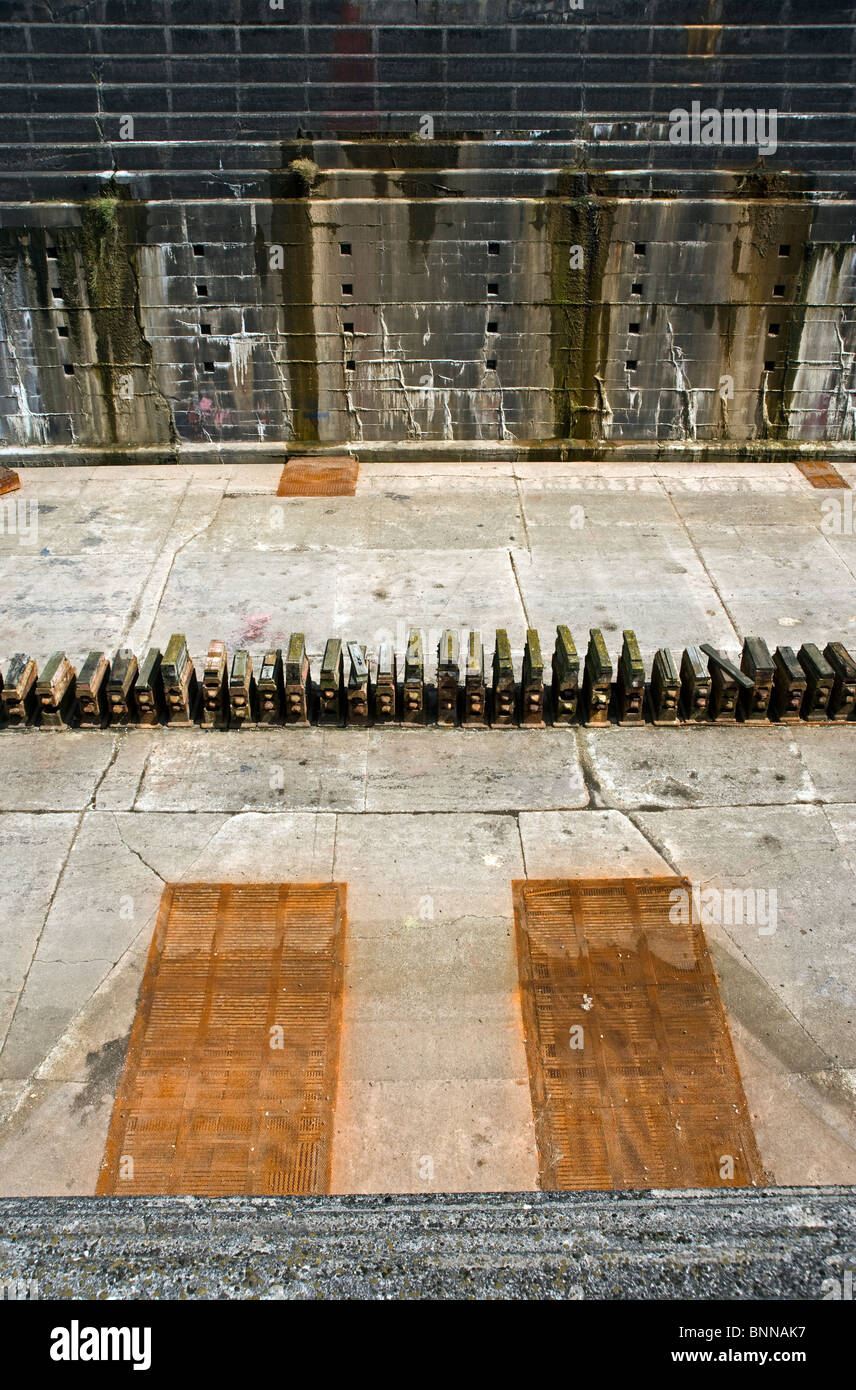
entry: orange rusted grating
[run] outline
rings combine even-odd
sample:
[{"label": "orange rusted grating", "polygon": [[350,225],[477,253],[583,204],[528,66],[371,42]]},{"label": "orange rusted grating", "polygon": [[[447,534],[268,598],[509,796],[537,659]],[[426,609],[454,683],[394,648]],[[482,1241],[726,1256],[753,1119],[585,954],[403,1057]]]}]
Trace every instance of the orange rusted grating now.
[{"label": "orange rusted grating", "polygon": [[849,489],[850,486],[840,473],[828,462],[821,460],[797,460],[796,465],[813,487],[821,489]]},{"label": "orange rusted grating", "polygon": [[185,884],[166,887],[150,950],[124,1070],[116,1099],[97,1189],[99,1195],[167,1194],[250,1195],[329,1192],[332,1118],[338,1072],[346,888],[345,884]]},{"label": "orange rusted grating", "polygon": [[690,885],[681,878],[517,881],[513,885],[524,1029],[540,1163],[540,1186],[560,1190],[753,1185],[765,1181],[716,981],[701,927],[670,922],[675,888],[690,894]]},{"label": "orange rusted grating", "polygon": [[0,495],[20,489],[20,479],[18,473],[7,467],[0,467]]},{"label": "orange rusted grating", "polygon": [[355,496],[358,473],[358,462],[349,456],[324,457],[316,458],[299,456],[290,459],[286,462],[277,491],[277,496]]}]

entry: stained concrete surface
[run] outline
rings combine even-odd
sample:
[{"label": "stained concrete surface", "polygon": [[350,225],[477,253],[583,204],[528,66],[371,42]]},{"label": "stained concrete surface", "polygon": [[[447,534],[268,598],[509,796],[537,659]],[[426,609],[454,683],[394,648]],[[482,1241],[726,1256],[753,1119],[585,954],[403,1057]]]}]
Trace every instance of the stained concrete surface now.
[{"label": "stained concrete surface", "polygon": [[[772,1183],[856,1182],[856,780],[852,729],[669,729],[524,731],[411,730],[0,732],[0,1194],[92,1193],[163,882],[186,880],[345,879],[349,914],[343,1044],[334,1156],[336,1192],[532,1191],[538,1168],[517,990],[510,883],[516,877],[682,873],[701,886],[777,893],[776,930],[727,920],[706,926],[762,1155]],[[582,649],[589,625],[600,623],[615,659],[623,626],[634,625],[647,662],[658,645],[712,640],[736,655],[744,634],[759,631],[771,644],[851,638],[856,609],[850,538],[826,535],[820,495],[789,465],[444,465],[407,464],[364,464],[355,498],[275,499],[278,466],[194,465],[165,469],[22,469],[22,499],[38,504],[38,537],[0,533],[0,659],[25,647],[42,661],[59,645],[79,664],[91,646],[145,645],[183,629],[198,660],[213,637],[260,652],[304,629],[315,667],[326,636],[404,642],[407,627],[479,626],[490,648],[494,626],[507,626],[519,662],[527,622],[535,622],[549,651],[556,622],[569,622]]]}]

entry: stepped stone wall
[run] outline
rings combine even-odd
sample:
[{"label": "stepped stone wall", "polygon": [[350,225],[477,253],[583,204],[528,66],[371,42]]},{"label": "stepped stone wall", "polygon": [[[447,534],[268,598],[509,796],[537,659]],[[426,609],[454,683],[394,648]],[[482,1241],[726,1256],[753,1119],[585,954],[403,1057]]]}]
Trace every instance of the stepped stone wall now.
[{"label": "stepped stone wall", "polygon": [[[637,446],[775,450],[822,442],[856,448],[856,180],[856,5],[779,3],[771,24],[747,23],[746,5],[721,0],[385,0],[150,0],[6,0],[0,24],[0,450],[161,449],[171,455],[185,442],[227,446],[456,445],[597,453]],[[671,143],[669,112],[776,111],[775,139],[743,144]]]}]

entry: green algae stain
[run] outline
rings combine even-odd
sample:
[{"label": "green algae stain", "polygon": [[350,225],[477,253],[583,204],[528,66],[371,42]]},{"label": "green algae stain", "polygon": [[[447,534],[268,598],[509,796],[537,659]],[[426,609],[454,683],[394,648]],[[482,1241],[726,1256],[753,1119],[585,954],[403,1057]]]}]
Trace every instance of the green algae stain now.
[{"label": "green algae stain", "polygon": [[562,182],[560,178],[559,197],[545,206],[543,220],[550,249],[551,315],[551,360],[553,384],[554,425],[556,437],[592,440],[602,438],[602,380],[607,356],[609,315],[603,284],[614,219],[614,206],[593,196],[562,197]]},{"label": "green algae stain", "polygon": [[308,156],[306,147],[286,143],[282,148],[282,169],[271,178],[271,242],[283,247],[284,257],[280,275],[280,299],[287,346],[295,438],[302,442],[319,442],[319,392],[318,349],[314,309],[314,229],[311,204],[312,192],[320,176],[319,168]]},{"label": "green algae stain", "polygon": [[[121,379],[132,367],[143,368],[152,380],[152,350],[142,330],[136,256],[138,245],[145,242],[145,210],[140,204],[119,198],[112,190],[81,205],[80,225],[56,229],[55,239],[60,286],[69,314],[70,334],[80,360],[86,361],[88,346],[83,340],[84,323],[88,317],[95,340],[95,368],[100,384],[111,443],[124,443],[115,401]],[[155,392],[152,398],[167,417],[163,438],[175,439],[172,416],[164,399]]]}]

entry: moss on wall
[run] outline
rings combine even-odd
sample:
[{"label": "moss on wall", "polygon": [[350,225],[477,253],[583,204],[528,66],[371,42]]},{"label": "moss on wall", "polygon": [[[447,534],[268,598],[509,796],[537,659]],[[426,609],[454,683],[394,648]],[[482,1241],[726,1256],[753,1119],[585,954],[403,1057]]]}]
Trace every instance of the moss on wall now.
[{"label": "moss on wall", "polygon": [[[152,351],[142,329],[137,266],[137,246],[146,240],[145,209],[139,204],[121,199],[111,186],[103,195],[82,205],[79,225],[57,228],[55,239],[59,278],[65,305],[72,311],[69,315],[70,335],[78,360],[87,361],[88,345],[84,338],[86,317],[91,325],[95,343],[95,369],[100,383],[109,443],[123,442],[116,400],[121,378],[133,367],[143,368],[152,380]],[[164,418],[155,435],[164,441],[176,439],[172,415],[164,398],[155,390],[151,398]]]},{"label": "moss on wall", "polygon": [[317,442],[319,438],[319,389],[318,350],[314,305],[314,228],[311,210],[311,195],[319,176],[318,166],[310,159],[311,147],[285,143],[281,148],[282,166],[271,178],[271,242],[284,248],[284,261],[280,275],[283,328],[286,336],[295,436],[300,442]]},{"label": "moss on wall", "polygon": [[[551,355],[555,433],[559,438],[596,439],[601,437],[603,406],[602,384],[608,347],[608,305],[604,302],[603,283],[614,218],[613,206],[592,196],[561,197],[563,187],[560,179],[559,198],[544,205],[543,215],[549,247],[551,292]],[[573,247],[582,247],[582,267],[571,266]],[[569,179],[578,172],[569,171]]]}]

